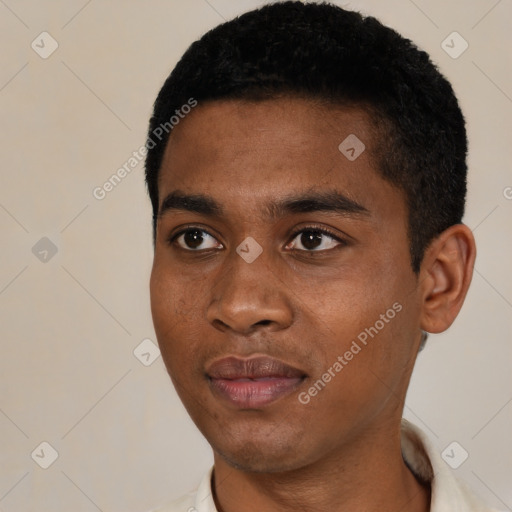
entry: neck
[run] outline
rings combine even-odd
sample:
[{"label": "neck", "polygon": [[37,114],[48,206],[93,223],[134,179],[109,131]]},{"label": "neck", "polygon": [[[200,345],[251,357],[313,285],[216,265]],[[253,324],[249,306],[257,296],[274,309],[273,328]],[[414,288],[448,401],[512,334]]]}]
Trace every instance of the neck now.
[{"label": "neck", "polygon": [[301,468],[279,473],[257,473],[235,469],[215,452],[214,456],[215,466],[212,486],[218,512],[293,512],[299,509],[306,512],[318,512],[328,510],[339,512],[358,510],[386,512],[405,510],[409,512],[428,512],[430,508],[430,488],[420,483],[406,466],[401,455],[400,431],[395,425],[392,429],[383,427],[363,433],[349,443],[332,452],[326,457]]}]

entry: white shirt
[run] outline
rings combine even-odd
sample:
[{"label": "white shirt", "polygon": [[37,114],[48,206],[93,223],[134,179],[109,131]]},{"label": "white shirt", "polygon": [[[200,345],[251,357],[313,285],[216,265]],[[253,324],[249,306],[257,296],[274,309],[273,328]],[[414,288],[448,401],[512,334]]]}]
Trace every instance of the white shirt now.
[{"label": "white shirt", "polygon": [[[402,418],[401,431],[401,439],[402,455],[407,465],[419,480],[431,482],[431,505],[430,512],[499,512],[487,506],[476,497],[464,483],[456,479],[448,465],[443,461],[436,448],[421,429]],[[212,495],[211,485],[212,467],[204,476],[196,490],[190,492],[179,499],[159,508],[153,510],[150,512],[217,512]]]}]

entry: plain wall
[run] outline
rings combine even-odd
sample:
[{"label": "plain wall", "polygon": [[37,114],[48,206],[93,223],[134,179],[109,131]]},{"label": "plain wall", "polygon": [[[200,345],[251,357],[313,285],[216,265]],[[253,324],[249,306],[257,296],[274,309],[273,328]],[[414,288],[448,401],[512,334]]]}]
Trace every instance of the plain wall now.
[{"label": "plain wall", "polygon": [[[197,431],[177,397],[160,357],[146,367],[133,353],[145,338],[156,342],[149,305],[149,278],[152,261],[151,208],[145,189],[142,162],[131,168],[128,160],[143,145],[152,105],[160,86],[187,47],[208,29],[264,2],[251,0],[49,1],[7,0],[0,2],[0,36],[2,40],[0,75],[0,115],[2,120],[1,199],[2,264],[0,271],[1,342],[0,371],[0,512],[83,511],[142,512],[193,488],[213,461],[208,444]],[[441,451],[456,440],[470,455],[455,473],[492,505],[512,511],[512,328],[511,236],[512,190],[511,158],[512,108],[511,37],[512,5],[508,1],[369,0],[338,3],[374,16],[425,48],[453,85],[467,120],[469,141],[469,193],[465,223],[473,229],[479,248],[473,283],[459,318],[446,334],[431,336],[417,363],[408,394],[405,416],[427,432]],[[455,30],[470,44],[459,58],[450,57],[440,45]],[[101,201],[92,194],[126,163],[131,171]],[[51,41],[40,33],[46,30],[60,45],[46,60],[31,47],[33,40],[41,52],[51,48]],[[49,456],[46,440],[60,456],[45,470],[35,462]]]}]

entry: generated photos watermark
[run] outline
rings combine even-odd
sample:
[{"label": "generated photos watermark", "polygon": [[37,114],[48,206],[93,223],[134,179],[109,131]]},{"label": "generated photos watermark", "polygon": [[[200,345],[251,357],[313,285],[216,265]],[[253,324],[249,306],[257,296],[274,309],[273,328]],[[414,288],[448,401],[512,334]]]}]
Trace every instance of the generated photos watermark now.
[{"label": "generated photos watermark", "polygon": [[326,386],[329,382],[339,374],[368,343],[372,339],[394,319],[395,317],[403,308],[399,302],[395,302],[385,313],[381,314],[378,320],[371,326],[366,328],[358,334],[357,339],[352,340],[350,347],[343,355],[339,355],[336,360],[309,389],[298,394],[298,401],[302,404],[307,405],[311,400],[311,398],[317,396]]},{"label": "generated photos watermark", "polygon": [[116,186],[120,184],[123,179],[130,173],[147,154],[148,150],[154,148],[157,144],[156,140],[161,141],[165,134],[168,134],[186,115],[190,113],[193,107],[197,106],[198,102],[193,98],[189,98],[186,104],[175,110],[175,115],[171,116],[169,120],[155,128],[144,145],[140,146],[137,150],[132,152],[132,154],[125,163],[100,186],[95,187],[92,192],[95,199],[104,200],[108,193],[114,190]]}]

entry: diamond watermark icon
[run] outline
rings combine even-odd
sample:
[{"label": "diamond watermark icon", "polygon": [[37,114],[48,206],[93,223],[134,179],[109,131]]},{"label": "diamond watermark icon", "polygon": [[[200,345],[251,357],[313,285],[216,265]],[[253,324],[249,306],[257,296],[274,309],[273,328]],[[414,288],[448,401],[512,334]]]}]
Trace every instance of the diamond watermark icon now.
[{"label": "diamond watermark icon", "polygon": [[441,48],[453,59],[457,59],[466,51],[469,46],[468,42],[457,32],[455,31],[450,34],[443,40],[441,44]]},{"label": "diamond watermark icon", "polygon": [[351,134],[345,138],[338,147],[339,150],[348,160],[353,161],[357,159],[365,150],[365,145],[355,134]]},{"label": "diamond watermark icon", "polygon": [[59,456],[58,452],[48,442],[44,441],[37,446],[31,454],[31,457],[41,468],[46,469],[52,465]]},{"label": "diamond watermark icon", "polygon": [[160,349],[152,340],[147,338],[145,339],[134,349],[133,353],[138,360],[145,366],[150,366],[160,355]]},{"label": "diamond watermark icon", "polygon": [[236,249],[236,251],[247,263],[251,263],[256,260],[259,255],[263,252],[263,248],[251,237],[247,237]]},{"label": "diamond watermark icon", "polygon": [[32,248],[32,252],[41,262],[46,263],[55,256],[58,251],[57,247],[48,237],[42,237]]},{"label": "diamond watermark icon", "polygon": [[49,58],[55,51],[59,45],[57,41],[48,33],[48,32],[44,31],[34,39],[31,44],[32,49],[42,58],[45,59]]},{"label": "diamond watermark icon", "polygon": [[462,465],[465,462],[469,455],[467,451],[456,441],[454,441],[445,448],[441,454],[443,459],[452,469],[456,469]]}]

